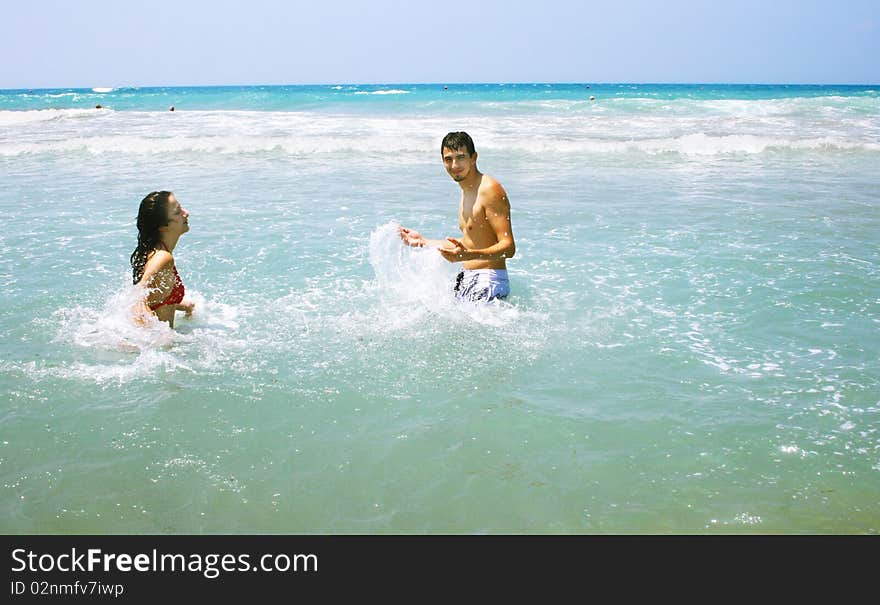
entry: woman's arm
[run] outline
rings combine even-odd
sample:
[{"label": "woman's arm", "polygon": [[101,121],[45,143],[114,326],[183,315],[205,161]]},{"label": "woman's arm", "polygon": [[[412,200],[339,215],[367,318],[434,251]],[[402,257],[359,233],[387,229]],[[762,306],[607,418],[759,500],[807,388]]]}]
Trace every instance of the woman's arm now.
[{"label": "woman's arm", "polygon": [[145,264],[143,275],[137,285],[144,288],[146,294],[144,303],[147,307],[161,303],[168,297],[174,287],[173,264],[173,257],[168,251],[159,250],[154,252]]},{"label": "woman's arm", "polygon": [[176,310],[183,311],[185,312],[185,317],[188,319],[192,318],[193,313],[195,305],[195,303],[189,299],[185,298],[180,304],[175,305]]}]

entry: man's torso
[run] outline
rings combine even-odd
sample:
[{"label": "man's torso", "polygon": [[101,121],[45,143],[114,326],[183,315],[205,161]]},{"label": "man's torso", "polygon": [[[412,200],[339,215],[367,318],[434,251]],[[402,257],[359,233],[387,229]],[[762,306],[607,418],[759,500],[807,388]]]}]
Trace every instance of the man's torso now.
[{"label": "man's torso", "polygon": [[[493,186],[498,184],[493,178],[484,174],[481,179],[480,185],[473,191],[463,192],[460,204],[459,226],[462,233],[461,241],[468,249],[484,249],[498,243],[498,239],[487,219],[485,205],[489,200]],[[463,269],[506,269],[506,263],[503,258],[495,261],[483,260],[475,260],[462,262]]]}]

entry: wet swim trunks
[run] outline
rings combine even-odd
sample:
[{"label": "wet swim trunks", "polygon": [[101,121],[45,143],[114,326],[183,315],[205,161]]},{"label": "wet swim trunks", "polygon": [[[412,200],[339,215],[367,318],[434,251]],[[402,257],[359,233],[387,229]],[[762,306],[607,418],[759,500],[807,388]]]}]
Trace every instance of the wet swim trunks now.
[{"label": "wet swim trunks", "polygon": [[185,292],[184,286],[175,266],[173,269],[174,273],[174,287],[165,300],[160,303],[150,305],[150,310],[155,310],[161,306],[178,304],[183,300]]},{"label": "wet swim trunks", "polygon": [[458,274],[454,290],[455,295],[457,299],[473,302],[488,302],[497,299],[504,299],[510,292],[508,275],[507,270],[495,270],[489,269],[469,270],[465,269]]}]

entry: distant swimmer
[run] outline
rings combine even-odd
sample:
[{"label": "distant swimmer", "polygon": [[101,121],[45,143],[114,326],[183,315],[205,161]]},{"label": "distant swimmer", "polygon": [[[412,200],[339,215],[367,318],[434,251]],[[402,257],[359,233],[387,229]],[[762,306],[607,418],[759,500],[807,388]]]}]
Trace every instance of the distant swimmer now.
[{"label": "distant swimmer", "polygon": [[596,99],[596,97],[591,95],[589,98],[590,101],[595,101]]},{"label": "distant swimmer", "polygon": [[511,222],[510,204],[504,188],[491,176],[482,174],[477,167],[477,155],[472,138],[465,132],[451,132],[446,135],[441,144],[441,156],[447,172],[461,187],[459,226],[462,233],[461,240],[449,236],[443,240],[428,240],[416,231],[400,226],[399,233],[404,243],[414,247],[435,247],[448,262],[462,262],[463,270],[457,275],[454,291],[456,298],[469,301],[482,302],[505,298],[510,292],[506,261],[515,255],[515,244]]},{"label": "distant swimmer", "polygon": [[102,105],[100,104],[98,104],[94,107],[97,109],[102,109]]},{"label": "distant swimmer", "polygon": [[173,106],[172,105],[169,109],[170,112],[171,110],[171,112],[175,111],[175,107]]},{"label": "distant swimmer", "polygon": [[156,191],[147,195],[141,202],[137,219],[138,243],[130,259],[133,272],[133,283],[145,289],[146,294],[137,311],[137,321],[142,323],[145,316],[155,314],[159,320],[169,323],[173,328],[176,310],[184,311],[188,319],[193,315],[194,303],[185,298],[185,288],[177,271],[172,253],[181,235],[189,231],[188,214],[171,191]]}]

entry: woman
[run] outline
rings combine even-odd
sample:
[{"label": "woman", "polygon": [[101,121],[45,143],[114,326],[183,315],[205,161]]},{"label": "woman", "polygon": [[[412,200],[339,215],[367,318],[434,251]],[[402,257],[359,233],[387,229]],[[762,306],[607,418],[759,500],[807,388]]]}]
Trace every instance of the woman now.
[{"label": "woman", "polygon": [[174,326],[175,311],[183,310],[188,318],[192,316],[194,303],[184,298],[185,289],[174,263],[173,251],[181,235],[189,230],[188,214],[171,191],[160,191],[148,194],[141,202],[137,219],[138,243],[131,257],[134,284],[146,289],[146,296],[137,313],[140,324],[149,313],[155,314],[159,320]]}]

